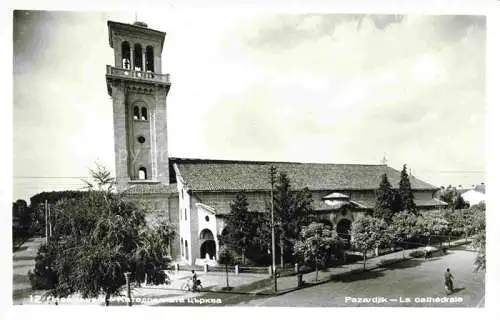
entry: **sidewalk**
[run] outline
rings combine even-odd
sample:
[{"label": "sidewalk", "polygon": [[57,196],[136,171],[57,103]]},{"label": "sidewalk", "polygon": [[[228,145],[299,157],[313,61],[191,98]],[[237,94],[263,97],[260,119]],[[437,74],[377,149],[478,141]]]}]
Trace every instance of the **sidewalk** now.
[{"label": "sidewalk", "polygon": [[40,237],[34,237],[29,239],[18,248],[13,254],[13,297],[14,303],[30,296],[33,292],[31,288],[31,284],[28,277],[28,271],[33,270],[35,266],[35,260],[39,247],[44,241],[44,239]]}]

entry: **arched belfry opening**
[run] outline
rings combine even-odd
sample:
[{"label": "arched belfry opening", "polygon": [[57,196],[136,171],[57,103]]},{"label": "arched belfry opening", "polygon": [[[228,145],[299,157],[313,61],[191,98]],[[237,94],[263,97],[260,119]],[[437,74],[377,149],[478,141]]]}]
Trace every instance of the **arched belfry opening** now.
[{"label": "arched belfry opening", "polygon": [[139,120],[139,109],[136,105],[133,110],[133,119],[135,120]]},{"label": "arched belfry opening", "polygon": [[141,71],[143,70],[142,46],[139,44],[135,44],[134,47],[134,70]]},{"label": "arched belfry opening", "polygon": [[123,41],[121,46],[122,66],[122,68],[126,69],[130,69],[131,67],[131,56],[130,46],[129,42],[125,41]]},{"label": "arched belfry opening", "polygon": [[146,107],[142,107],[141,110],[141,120],[145,120],[144,121],[148,120],[148,116],[147,109]]},{"label": "arched belfry opening", "polygon": [[147,46],[146,49],[146,71],[154,72],[154,51],[152,46]]}]

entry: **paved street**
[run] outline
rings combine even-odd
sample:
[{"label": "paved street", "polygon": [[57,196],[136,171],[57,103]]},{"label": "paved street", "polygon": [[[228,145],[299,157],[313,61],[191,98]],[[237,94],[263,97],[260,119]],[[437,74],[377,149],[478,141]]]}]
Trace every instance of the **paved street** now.
[{"label": "paved street", "polygon": [[[432,307],[471,307],[484,306],[484,273],[473,273],[472,262],[475,256],[475,252],[463,251],[450,251],[447,255],[438,257],[425,261],[421,258],[402,262],[383,269],[374,270],[366,273],[348,276],[342,279],[311,287],[274,297],[253,296],[247,295],[223,293],[209,293],[200,297],[207,299],[221,298],[222,305],[257,306],[282,306],[321,307],[354,307],[363,306],[368,307],[379,306]],[[444,293],[444,286],[443,273],[448,266],[455,276],[455,284],[456,292],[448,296]],[[428,298],[436,298],[448,297],[456,299],[456,302],[438,302],[424,301],[420,302],[416,299]],[[379,297],[377,302],[358,301],[355,299]],[[388,302],[383,302],[383,298],[387,298]]]},{"label": "paved street", "polygon": [[37,254],[39,246],[43,243],[44,239],[42,238],[31,238],[26,241],[17,251],[13,253],[13,296],[14,304],[20,304],[23,298],[28,298],[32,293],[30,282],[27,274],[29,270],[33,270],[35,265],[35,258]]}]

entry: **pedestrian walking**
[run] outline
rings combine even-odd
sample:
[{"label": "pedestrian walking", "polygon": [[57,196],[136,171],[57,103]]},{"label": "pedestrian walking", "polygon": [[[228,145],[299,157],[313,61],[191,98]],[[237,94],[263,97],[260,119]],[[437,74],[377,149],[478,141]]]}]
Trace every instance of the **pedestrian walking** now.
[{"label": "pedestrian walking", "polygon": [[447,268],[445,273],[444,276],[445,282],[445,286],[447,293],[452,293],[454,289],[453,287],[453,283],[452,279],[454,278],[449,268]]},{"label": "pedestrian walking", "polygon": [[430,246],[426,246],[424,249],[424,260],[426,260],[430,258],[431,256],[431,248]]}]

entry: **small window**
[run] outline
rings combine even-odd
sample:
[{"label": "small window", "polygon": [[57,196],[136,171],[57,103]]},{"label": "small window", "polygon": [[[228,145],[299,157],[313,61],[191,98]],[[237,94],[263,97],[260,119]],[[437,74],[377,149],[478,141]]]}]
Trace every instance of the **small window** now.
[{"label": "small window", "polygon": [[139,143],[143,144],[145,142],[145,138],[143,136],[139,136],[137,140],[138,140]]},{"label": "small window", "polygon": [[205,221],[208,222],[210,221],[208,220],[210,220],[208,215],[206,216],[205,217]]},{"label": "small window", "polygon": [[188,243],[187,240],[185,240],[185,254],[186,260],[189,260]]},{"label": "small window", "polygon": [[133,119],[135,120],[139,120],[139,109],[138,107],[134,107],[134,112]]},{"label": "small window", "polygon": [[181,238],[181,255],[184,256],[184,241],[182,237]]},{"label": "small window", "polygon": [[147,110],[144,106],[141,110],[141,120],[146,120],[148,119],[147,114]]},{"label": "small window", "polygon": [[139,180],[147,180],[147,173],[146,168],[142,167],[141,167],[138,172],[138,176]]},{"label": "small window", "polygon": [[184,212],[185,220],[187,220],[187,210],[185,207]]}]

